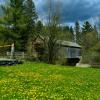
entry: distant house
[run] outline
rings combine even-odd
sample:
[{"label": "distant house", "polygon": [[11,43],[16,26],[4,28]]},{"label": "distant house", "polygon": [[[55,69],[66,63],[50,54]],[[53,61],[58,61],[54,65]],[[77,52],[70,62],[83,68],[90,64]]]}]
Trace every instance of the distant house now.
[{"label": "distant house", "polygon": [[[74,66],[72,65],[76,65],[76,62],[77,64],[80,60],[81,56],[81,46],[78,44],[74,42],[71,42],[62,40],[58,40],[57,43],[59,47],[58,53],[57,54],[58,58],[60,61],[63,60],[65,61],[62,61],[64,64]],[[34,54],[38,55],[36,56],[41,55],[45,53],[44,48],[44,38],[41,36],[37,36],[34,41],[33,45],[34,49]]]}]

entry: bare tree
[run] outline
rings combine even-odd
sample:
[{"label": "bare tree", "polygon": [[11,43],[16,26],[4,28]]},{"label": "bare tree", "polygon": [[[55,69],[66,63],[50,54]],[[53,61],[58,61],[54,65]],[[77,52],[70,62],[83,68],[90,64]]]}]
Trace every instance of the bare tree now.
[{"label": "bare tree", "polygon": [[57,51],[57,42],[59,33],[58,29],[59,29],[60,16],[60,12],[59,7],[60,9],[59,2],[60,1],[54,2],[52,0],[48,0],[47,4],[48,2],[48,24],[47,22],[48,29],[48,33],[47,44],[48,58],[48,63],[52,63],[51,64],[55,62],[56,55]]}]

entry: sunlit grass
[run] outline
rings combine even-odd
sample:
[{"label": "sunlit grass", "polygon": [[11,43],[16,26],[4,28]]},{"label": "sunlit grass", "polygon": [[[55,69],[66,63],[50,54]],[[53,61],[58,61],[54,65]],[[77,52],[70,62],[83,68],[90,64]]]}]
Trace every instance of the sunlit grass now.
[{"label": "sunlit grass", "polygon": [[15,99],[22,100],[100,100],[100,71],[99,69],[85,68],[74,68],[66,67],[58,65],[55,66],[42,63],[26,63],[22,65],[21,65],[6,67],[0,67],[0,100],[11,100]]}]

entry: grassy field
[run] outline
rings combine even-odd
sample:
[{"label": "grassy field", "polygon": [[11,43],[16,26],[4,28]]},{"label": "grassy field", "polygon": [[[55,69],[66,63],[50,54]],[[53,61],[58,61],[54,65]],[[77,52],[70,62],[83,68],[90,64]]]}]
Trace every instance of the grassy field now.
[{"label": "grassy field", "polygon": [[100,100],[100,71],[99,69],[85,68],[73,68],[61,66],[60,65],[56,66],[40,63],[26,63],[22,65],[21,65],[6,67],[0,67],[0,100]]}]

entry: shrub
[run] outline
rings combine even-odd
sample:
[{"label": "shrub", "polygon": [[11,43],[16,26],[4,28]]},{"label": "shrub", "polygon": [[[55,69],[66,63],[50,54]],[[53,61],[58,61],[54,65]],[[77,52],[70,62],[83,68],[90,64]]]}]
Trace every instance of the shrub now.
[{"label": "shrub", "polygon": [[99,42],[93,47],[91,56],[90,61],[90,63],[91,65],[96,67],[100,67],[100,42]]}]

